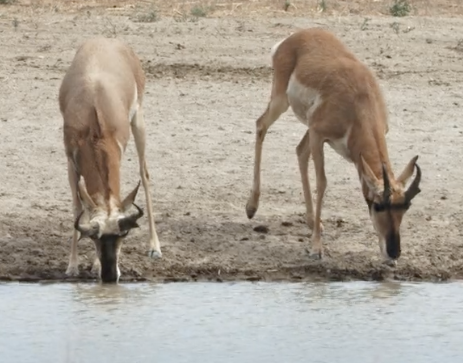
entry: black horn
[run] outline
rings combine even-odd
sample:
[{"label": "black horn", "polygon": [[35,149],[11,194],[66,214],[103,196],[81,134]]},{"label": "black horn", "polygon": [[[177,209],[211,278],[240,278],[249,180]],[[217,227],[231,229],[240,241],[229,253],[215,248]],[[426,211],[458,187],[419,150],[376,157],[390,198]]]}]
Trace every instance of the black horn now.
[{"label": "black horn", "polygon": [[138,228],[137,220],[143,216],[143,211],[139,206],[134,203],[133,204],[137,210],[136,212],[129,215],[123,218],[118,221],[118,225],[121,232],[127,231],[133,228]]},{"label": "black horn", "polygon": [[384,190],[383,195],[384,203],[389,203],[391,194],[391,190],[389,178],[387,174],[387,171],[386,166],[383,162],[382,166],[383,180],[384,186]]},{"label": "black horn", "polygon": [[421,170],[417,163],[415,163],[415,167],[417,172],[415,178],[405,193],[405,197],[406,201],[410,202],[415,196],[421,192],[419,186],[421,179]]}]

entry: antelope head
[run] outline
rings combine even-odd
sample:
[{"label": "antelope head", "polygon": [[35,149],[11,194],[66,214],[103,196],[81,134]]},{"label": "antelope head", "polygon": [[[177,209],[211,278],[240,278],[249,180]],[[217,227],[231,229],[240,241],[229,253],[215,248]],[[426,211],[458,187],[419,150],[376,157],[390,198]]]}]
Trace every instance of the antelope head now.
[{"label": "antelope head", "polygon": [[[139,189],[140,183],[134,189],[123,201],[120,208],[114,208],[109,213],[96,205],[96,204],[87,192],[83,178],[80,179],[78,187],[79,195],[84,208],[75,221],[74,228],[81,233],[80,239],[88,237],[94,241],[98,259],[100,263],[100,277],[103,282],[118,282],[120,275],[120,270],[118,265],[119,257],[123,239],[127,236],[132,229],[139,227],[137,220],[143,216],[143,212],[141,208],[134,203],[135,198]],[[130,208],[133,204],[135,211],[130,212]]]},{"label": "antelope head", "polygon": [[[365,197],[368,204],[370,216],[379,238],[380,249],[384,257],[388,260],[397,260],[400,256],[401,252],[400,237],[400,230],[402,219],[409,208],[414,197],[420,193],[419,185],[421,180],[421,170],[417,163],[418,156],[413,157],[401,174],[396,180],[390,179],[387,172],[385,164],[382,165],[382,180],[376,177],[361,155],[361,161],[363,169],[363,177],[369,193]],[[412,176],[416,168],[416,176],[407,189],[406,186],[408,181]]]}]

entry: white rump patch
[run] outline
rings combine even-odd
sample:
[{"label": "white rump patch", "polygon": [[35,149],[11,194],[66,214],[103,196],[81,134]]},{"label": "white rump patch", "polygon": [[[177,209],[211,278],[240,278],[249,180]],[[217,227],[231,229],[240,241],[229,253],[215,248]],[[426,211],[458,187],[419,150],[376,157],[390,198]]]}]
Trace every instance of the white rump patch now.
[{"label": "white rump patch", "polygon": [[294,73],[293,73],[290,78],[288,86],[287,91],[288,100],[294,113],[300,122],[310,128],[310,122],[313,114],[323,101],[321,96],[319,92],[312,88],[306,86],[299,82],[296,77]]}]

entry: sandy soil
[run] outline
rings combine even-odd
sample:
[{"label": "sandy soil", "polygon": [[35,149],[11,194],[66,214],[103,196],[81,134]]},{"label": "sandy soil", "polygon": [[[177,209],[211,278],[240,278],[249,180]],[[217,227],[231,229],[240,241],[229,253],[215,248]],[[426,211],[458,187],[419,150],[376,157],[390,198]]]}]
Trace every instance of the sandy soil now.
[{"label": "sandy soil", "polygon": [[[146,256],[148,232],[146,220],[125,242],[121,264],[123,280],[159,280],[170,281],[204,279],[231,280],[381,279],[444,280],[463,276],[462,201],[463,170],[461,166],[463,127],[461,121],[463,101],[463,19],[456,17],[414,17],[398,18],[368,15],[298,17],[297,13],[266,16],[169,17],[163,16],[156,22],[140,22],[139,9],[129,7],[120,12],[97,8],[75,9],[69,12],[55,7],[0,6],[0,212],[0,280],[62,280],[67,265],[73,219],[62,138],[62,124],[57,101],[58,87],[78,45],[85,39],[96,35],[117,36],[129,42],[143,60],[148,76],[145,109],[149,135],[147,155],[152,184],[157,226],[164,254],[163,260],[151,260]],[[271,77],[269,50],[274,43],[298,28],[322,25],[338,34],[379,76],[390,109],[390,131],[387,137],[391,158],[397,174],[416,153],[423,171],[422,191],[404,220],[402,230],[402,256],[396,269],[383,266],[379,260],[379,249],[360,190],[354,167],[326,146],[328,186],[323,213],[327,256],[323,262],[310,260],[305,251],[310,239],[304,220],[304,206],[295,149],[305,130],[289,111],[271,129],[264,146],[262,194],[259,212],[251,222],[247,219],[244,208],[251,185],[255,121],[264,109],[269,96]],[[125,195],[139,179],[134,144],[131,139],[123,164],[122,176]],[[79,246],[81,279],[93,279],[90,270],[94,255],[91,240],[82,240]],[[253,229],[260,225],[268,226],[268,233],[259,233]],[[142,190],[137,202],[144,208],[144,196]]]}]

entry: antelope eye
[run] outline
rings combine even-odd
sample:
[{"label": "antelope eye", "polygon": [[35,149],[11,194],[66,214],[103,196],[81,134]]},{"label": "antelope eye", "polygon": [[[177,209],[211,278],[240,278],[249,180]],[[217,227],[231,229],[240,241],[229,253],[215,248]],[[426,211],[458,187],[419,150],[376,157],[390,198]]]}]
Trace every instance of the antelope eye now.
[{"label": "antelope eye", "polygon": [[375,211],[377,212],[381,212],[385,210],[385,206],[383,204],[375,203],[373,205]]}]

